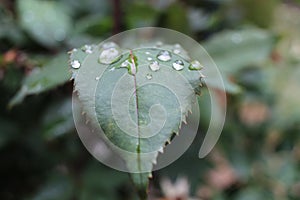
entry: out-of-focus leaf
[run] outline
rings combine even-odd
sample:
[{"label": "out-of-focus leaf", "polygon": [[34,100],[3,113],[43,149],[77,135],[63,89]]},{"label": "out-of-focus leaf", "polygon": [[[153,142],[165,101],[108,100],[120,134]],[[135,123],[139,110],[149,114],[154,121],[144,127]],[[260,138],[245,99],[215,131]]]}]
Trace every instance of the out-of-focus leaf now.
[{"label": "out-of-focus leaf", "polygon": [[155,26],[156,21],[157,23],[158,12],[153,8],[144,2],[143,1],[139,1],[134,4],[129,4],[126,9],[126,23],[129,28],[145,27],[150,26]]},{"label": "out-of-focus leaf", "polygon": [[23,101],[23,100],[27,95],[36,94],[49,90],[67,82],[71,76],[69,72],[67,67],[68,57],[65,53],[63,53],[54,58],[54,59],[41,68],[35,68],[23,81],[21,88],[17,93],[12,99],[9,104],[10,108],[11,107]]},{"label": "out-of-focus leaf", "polygon": [[82,200],[101,199],[105,200],[107,199],[112,200],[116,200],[117,198],[116,188],[127,182],[128,182],[129,178],[128,177],[125,173],[115,171],[115,170],[107,168],[97,163],[95,164],[90,164],[85,170],[83,174],[83,180],[81,193],[79,199]]},{"label": "out-of-focus leaf", "polygon": [[71,0],[60,0],[64,5],[68,5],[68,9],[72,12],[70,14],[74,17],[76,18],[77,17],[88,14],[96,14],[107,15],[111,12],[112,8],[112,2],[114,1],[108,0],[100,0],[102,1],[96,0],[75,0],[77,1]]},{"label": "out-of-focus leaf", "polygon": [[18,131],[17,125],[13,122],[5,119],[0,118],[0,149],[4,146],[10,141],[14,139],[17,135]]},{"label": "out-of-focus leaf", "polygon": [[175,2],[167,9],[165,14],[162,19],[161,19],[164,24],[165,27],[184,33],[189,33],[189,24],[187,14],[187,10],[182,7],[185,6],[180,3],[182,2]]},{"label": "out-of-focus leaf", "polygon": [[257,199],[269,200],[273,199],[270,193],[261,189],[257,188],[250,188],[243,190],[240,192],[238,194],[236,198],[233,199],[235,200],[252,200]]},{"label": "out-of-focus leaf", "polygon": [[257,0],[242,0],[238,1],[241,6],[240,9],[243,11],[245,19],[261,27],[267,27],[272,24],[273,20],[274,9],[275,9],[279,1],[277,0],[263,0],[265,1]]},{"label": "out-of-focus leaf", "polygon": [[58,2],[54,1],[49,1],[41,0],[43,1],[35,0],[18,0],[18,10],[20,23],[23,28],[38,42],[43,45],[49,47],[54,47],[58,46],[60,42],[64,40],[71,30],[71,19],[66,10],[65,7]]},{"label": "out-of-focus leaf", "polygon": [[88,34],[96,37],[97,35],[98,37],[104,34],[109,32],[113,27],[113,20],[111,16],[103,16],[98,14],[96,15],[92,15],[81,19],[76,23],[76,27],[75,31],[81,33],[88,33]]},{"label": "out-of-focus leaf", "polygon": [[16,44],[20,44],[24,39],[24,37],[19,28],[15,23],[15,22],[10,14],[0,5],[0,39],[5,38],[9,39],[12,42]]},{"label": "out-of-focus leaf", "polygon": [[276,102],[275,106],[274,113],[275,124],[283,127],[288,128],[296,124],[300,124],[300,109],[299,105],[300,99],[300,94],[299,90],[300,86],[300,64],[289,67],[282,69],[272,70],[275,72],[273,77],[270,77],[271,85],[271,90],[275,92],[276,96]]},{"label": "out-of-focus leaf", "polygon": [[43,116],[42,123],[42,128],[43,136],[48,140],[54,139],[69,132],[74,129],[74,125],[72,113],[72,102],[70,98],[57,102],[51,105],[50,106],[46,111]]},{"label": "out-of-focus leaf", "polygon": [[209,28],[218,21],[217,15],[206,13],[204,10],[192,7],[188,9],[188,19],[191,30],[196,31],[201,31]]},{"label": "out-of-focus leaf", "polygon": [[215,35],[203,44],[204,48],[206,49],[217,65],[222,73],[228,74],[232,74],[239,70],[252,64],[258,64],[262,62],[268,58],[273,48],[274,42],[275,40],[273,35],[269,32],[260,29],[250,28],[245,29],[236,31],[224,31],[219,33]]},{"label": "out-of-focus leaf", "polygon": [[49,178],[46,182],[31,199],[32,200],[69,200],[72,198],[73,194],[73,187],[72,182],[69,177],[59,174],[50,174]]}]

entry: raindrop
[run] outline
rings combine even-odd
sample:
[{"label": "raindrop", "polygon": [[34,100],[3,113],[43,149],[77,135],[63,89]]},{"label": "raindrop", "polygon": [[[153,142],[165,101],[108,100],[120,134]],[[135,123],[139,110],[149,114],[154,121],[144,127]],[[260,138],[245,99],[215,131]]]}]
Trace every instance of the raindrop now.
[{"label": "raindrop", "polygon": [[73,60],[71,63],[71,67],[75,69],[81,68],[80,67],[81,65],[79,61],[77,60]]},{"label": "raindrop", "polygon": [[172,65],[175,70],[179,71],[183,69],[184,68],[184,64],[183,61],[179,60],[177,60],[172,64],[174,65]]},{"label": "raindrop", "polygon": [[114,67],[109,70],[110,71],[114,71],[115,69],[115,67]]},{"label": "raindrop", "polygon": [[115,43],[113,42],[105,42],[102,46],[103,49],[115,48],[119,46]]},{"label": "raindrop", "polygon": [[146,77],[149,81],[150,80],[152,79],[152,75],[151,74],[147,74]]},{"label": "raindrop", "polygon": [[189,67],[190,70],[201,70],[203,67],[200,63],[199,61],[195,60],[193,61],[192,61]]},{"label": "raindrop", "polygon": [[122,65],[120,66],[125,68],[126,67],[127,68],[129,64],[129,62],[130,61],[126,60],[121,64]]},{"label": "raindrop", "polygon": [[88,54],[92,54],[93,52],[93,47],[90,45],[85,45],[82,47],[82,51]]},{"label": "raindrop", "polygon": [[152,61],[154,59],[150,57],[147,58],[148,61]]},{"label": "raindrop", "polygon": [[176,49],[173,50],[173,53],[177,54],[181,53],[181,50],[176,48]]},{"label": "raindrop", "polygon": [[159,63],[157,61],[153,61],[153,62],[149,64],[149,68],[153,71],[158,71],[160,68]]},{"label": "raindrop", "polygon": [[150,55],[150,52],[145,52],[146,55]]},{"label": "raindrop", "polygon": [[121,58],[121,54],[119,50],[118,49],[113,47],[113,48],[106,49],[102,51],[99,57],[99,62],[103,64],[109,64],[113,63],[117,61]]},{"label": "raindrop", "polygon": [[99,77],[94,78],[98,81],[99,79],[100,81],[100,77]]},{"label": "raindrop", "polygon": [[157,56],[158,59],[165,62],[171,60],[171,55],[169,51],[163,50],[159,52]]}]

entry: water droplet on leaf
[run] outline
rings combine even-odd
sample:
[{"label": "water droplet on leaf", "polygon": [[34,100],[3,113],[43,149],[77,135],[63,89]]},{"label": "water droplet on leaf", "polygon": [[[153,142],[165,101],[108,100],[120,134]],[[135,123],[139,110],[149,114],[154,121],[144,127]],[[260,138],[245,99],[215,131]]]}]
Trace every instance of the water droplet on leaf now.
[{"label": "water droplet on leaf", "polygon": [[152,79],[152,75],[151,74],[147,74],[146,77],[149,81],[150,80]]},{"label": "water droplet on leaf", "polygon": [[159,52],[157,56],[158,59],[165,62],[171,60],[172,57],[171,56],[170,52],[165,50],[163,50]]},{"label": "water droplet on leaf", "polygon": [[90,45],[85,45],[82,47],[82,51],[88,54],[92,54],[93,52],[93,47]]},{"label": "water droplet on leaf", "polygon": [[73,60],[71,63],[71,67],[75,69],[81,68],[80,67],[81,65],[79,61],[77,60]]},{"label": "water droplet on leaf", "polygon": [[148,61],[152,61],[154,59],[150,57],[147,58]]},{"label": "water droplet on leaf", "polygon": [[99,79],[100,81],[100,77],[99,77],[94,78],[98,81]]},{"label": "water droplet on leaf", "polygon": [[173,53],[177,54],[181,53],[181,50],[176,48],[176,49],[173,50]]},{"label": "water droplet on leaf", "polygon": [[157,61],[153,61],[153,62],[149,64],[149,66],[150,70],[154,71],[158,71],[160,68],[159,63]]},{"label": "water droplet on leaf", "polygon": [[203,67],[200,63],[199,61],[195,60],[193,61],[192,61],[189,67],[190,70],[201,70]]},{"label": "water droplet on leaf", "polygon": [[118,49],[113,47],[113,48],[106,49],[102,51],[99,57],[99,62],[103,64],[111,64],[117,61],[121,58],[121,54],[119,50]]},{"label": "water droplet on leaf", "polygon": [[103,49],[116,48],[119,46],[115,43],[113,42],[105,42],[102,46]]},{"label": "water droplet on leaf", "polygon": [[179,60],[176,60],[172,65],[175,70],[179,71],[183,69],[184,68],[184,64],[183,61]]},{"label": "water droplet on leaf", "polygon": [[150,52],[145,52],[146,55],[150,55]]},{"label": "water droplet on leaf", "polygon": [[121,67],[125,68],[126,67],[127,68],[129,64],[129,62],[130,61],[126,60],[121,64]]}]

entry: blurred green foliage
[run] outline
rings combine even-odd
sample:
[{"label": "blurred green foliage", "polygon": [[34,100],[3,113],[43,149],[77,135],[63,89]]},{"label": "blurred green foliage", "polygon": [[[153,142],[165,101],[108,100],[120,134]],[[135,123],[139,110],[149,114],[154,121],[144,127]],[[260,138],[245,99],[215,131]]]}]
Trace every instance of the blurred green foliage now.
[{"label": "blurred green foliage", "polygon": [[[57,200],[72,199],[88,200],[99,199],[135,199],[136,195],[126,174],[108,168],[100,164],[85,150],[76,133],[72,119],[71,100],[72,91],[65,52],[75,47],[90,43],[97,43],[115,33],[132,28],[147,26],[157,26],[175,29],[188,35],[203,44],[218,66],[228,87],[228,110],[226,122],[222,135],[215,149],[207,158],[201,160],[196,157],[210,117],[208,94],[204,90],[199,102],[202,116],[198,137],[188,151],[179,159],[171,165],[154,173],[154,178],[151,182],[150,195],[152,199],[171,199],[162,179],[167,178],[175,181],[178,176],[186,177],[189,184],[185,192],[195,199],[233,200],[264,199],[292,200],[300,199],[300,137],[300,96],[299,92],[300,56],[300,2],[296,0],[281,1],[277,0],[207,0],[199,1],[151,0],[147,1],[127,0],[102,1],[92,0],[1,0],[0,5],[0,158],[0,199],[8,200],[21,199]],[[179,194],[178,199],[185,199]]]}]

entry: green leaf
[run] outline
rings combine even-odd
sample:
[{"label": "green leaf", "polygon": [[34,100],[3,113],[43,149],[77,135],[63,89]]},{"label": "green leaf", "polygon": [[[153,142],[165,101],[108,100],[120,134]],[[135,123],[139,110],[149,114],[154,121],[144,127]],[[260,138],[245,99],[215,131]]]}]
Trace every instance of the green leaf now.
[{"label": "green leaf", "polygon": [[19,16],[20,23],[22,27],[26,30],[31,37],[41,44],[47,47],[53,48],[59,46],[60,42],[64,40],[71,30],[71,19],[66,10],[65,7],[58,2],[53,1],[37,0],[19,0],[17,5]]},{"label": "green leaf", "polygon": [[158,11],[157,11],[146,3],[141,1],[137,2],[136,3],[127,5],[126,10],[126,20],[125,18],[128,27],[133,28],[141,27],[154,26],[157,21],[158,13]]},{"label": "green leaf", "polygon": [[274,45],[275,40],[274,36],[270,33],[266,31],[260,29],[250,28],[246,28],[246,29],[234,31],[224,31],[219,33],[215,35],[203,44],[204,48],[206,49],[217,65],[219,69],[223,75],[231,75],[244,67],[254,64],[259,64],[264,61],[269,57]]},{"label": "green leaf", "polygon": [[17,137],[19,130],[18,126],[12,121],[5,119],[4,120],[1,116],[0,118],[0,149],[6,145],[6,144],[12,140]]},{"label": "green leaf", "polygon": [[42,130],[44,138],[48,140],[51,140],[70,132],[70,131],[74,130],[74,123],[72,113],[72,103],[71,99],[68,98],[61,101],[52,103],[47,109],[44,114],[42,120]]},{"label": "green leaf", "polygon": [[[100,126],[104,133],[103,139],[124,159],[130,172],[135,173],[132,178],[136,185],[141,198],[145,199],[145,188],[148,184],[148,177],[156,160],[158,153],[162,151],[166,143],[170,143],[171,138],[174,133],[178,134],[182,121],[184,121],[191,107],[192,103],[196,102],[195,90],[200,87],[202,74],[198,71],[189,69],[191,64],[188,59],[183,58],[187,55],[174,54],[169,51],[170,59],[163,61],[156,57],[161,54],[162,49],[168,49],[170,46],[164,46],[157,48],[153,46],[128,50],[121,50],[116,44],[110,43],[110,47],[106,49],[107,43],[100,47],[92,46],[85,47],[92,50],[92,54],[86,54],[80,50],[73,50],[71,56],[71,65],[73,73],[75,88],[84,111],[91,125],[96,131]],[[174,70],[174,63],[180,59],[185,67],[181,70]],[[159,63],[159,70],[151,70],[150,65],[155,61]],[[152,66],[154,68],[158,66]]]},{"label": "green leaf", "polygon": [[23,81],[21,88],[17,93],[11,100],[9,103],[9,107],[15,106],[17,104],[21,103],[27,95],[38,94],[56,87],[67,82],[70,78],[70,74],[66,66],[68,58],[66,54],[60,54],[54,58],[54,59],[47,63],[41,68],[36,67]]},{"label": "green leaf", "polygon": [[72,198],[73,190],[73,186],[71,181],[70,178],[64,175],[54,173],[49,176],[49,178],[46,182],[39,190],[31,199],[34,200],[68,200]]}]

